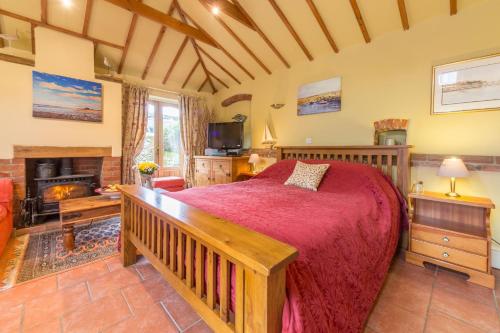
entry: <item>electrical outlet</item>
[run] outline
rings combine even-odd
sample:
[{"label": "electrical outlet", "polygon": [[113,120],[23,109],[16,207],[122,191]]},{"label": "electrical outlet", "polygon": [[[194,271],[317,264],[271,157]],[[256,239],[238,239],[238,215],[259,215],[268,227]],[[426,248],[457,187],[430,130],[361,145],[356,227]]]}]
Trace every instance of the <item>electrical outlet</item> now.
[{"label": "electrical outlet", "polygon": [[313,143],[313,139],[309,137],[308,136],[305,140],[306,144],[312,144]]}]

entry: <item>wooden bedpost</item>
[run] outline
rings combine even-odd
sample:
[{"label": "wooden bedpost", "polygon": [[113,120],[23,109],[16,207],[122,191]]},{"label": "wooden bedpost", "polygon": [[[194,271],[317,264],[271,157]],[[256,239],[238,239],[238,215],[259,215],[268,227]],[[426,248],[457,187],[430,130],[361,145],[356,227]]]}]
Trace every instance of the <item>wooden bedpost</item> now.
[{"label": "wooden bedpost", "polygon": [[398,159],[397,168],[397,185],[406,200],[408,194],[410,190],[409,188],[411,180],[410,181],[411,170],[410,159],[410,155],[409,148],[412,146],[400,146],[398,149],[397,161]]},{"label": "wooden bedpost", "polygon": [[122,264],[126,267],[135,264],[137,260],[137,250],[134,244],[130,240],[130,235],[132,214],[130,214],[130,199],[123,195],[122,195],[121,218],[121,258]]}]

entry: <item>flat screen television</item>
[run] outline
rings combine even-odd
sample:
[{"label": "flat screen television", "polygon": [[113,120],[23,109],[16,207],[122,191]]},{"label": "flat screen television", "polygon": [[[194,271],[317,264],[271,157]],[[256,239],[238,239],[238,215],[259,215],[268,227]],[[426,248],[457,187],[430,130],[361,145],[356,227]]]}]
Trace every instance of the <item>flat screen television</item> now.
[{"label": "flat screen television", "polygon": [[243,144],[243,123],[239,122],[223,122],[219,123],[209,123],[208,130],[208,147],[214,149],[238,149],[242,148]]}]

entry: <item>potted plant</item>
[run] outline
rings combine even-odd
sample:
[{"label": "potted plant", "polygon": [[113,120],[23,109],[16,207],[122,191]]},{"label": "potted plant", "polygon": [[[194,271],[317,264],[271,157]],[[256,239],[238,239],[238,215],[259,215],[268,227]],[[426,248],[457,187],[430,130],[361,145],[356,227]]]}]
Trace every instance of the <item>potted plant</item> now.
[{"label": "potted plant", "polygon": [[156,163],[152,162],[141,162],[136,166],[139,171],[141,178],[141,182],[144,187],[152,189],[153,188],[152,183],[152,176],[159,167]]}]

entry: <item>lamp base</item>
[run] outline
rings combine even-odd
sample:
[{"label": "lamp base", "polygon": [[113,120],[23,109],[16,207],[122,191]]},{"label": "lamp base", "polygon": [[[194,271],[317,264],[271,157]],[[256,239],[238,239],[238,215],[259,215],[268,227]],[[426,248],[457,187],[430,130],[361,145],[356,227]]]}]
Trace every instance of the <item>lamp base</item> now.
[{"label": "lamp base", "polygon": [[455,192],[449,192],[445,194],[447,195],[445,196],[454,197],[460,197],[460,194],[459,194]]}]

